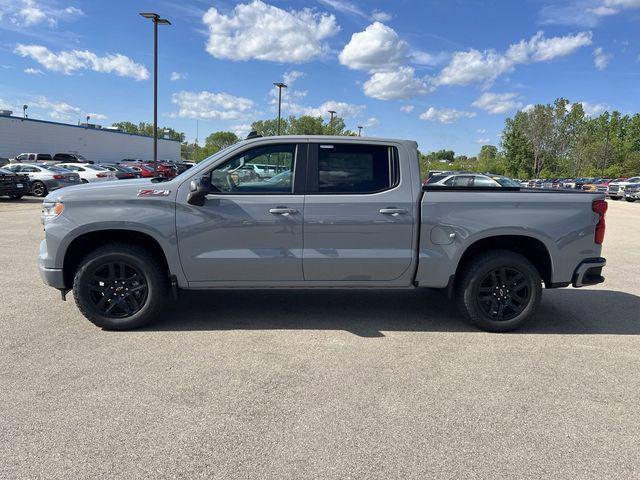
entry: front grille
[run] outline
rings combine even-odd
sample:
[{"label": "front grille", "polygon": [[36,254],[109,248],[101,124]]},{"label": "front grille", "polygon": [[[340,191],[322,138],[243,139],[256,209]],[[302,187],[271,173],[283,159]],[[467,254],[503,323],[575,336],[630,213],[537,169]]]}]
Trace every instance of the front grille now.
[{"label": "front grille", "polygon": [[609,192],[615,193],[618,192],[619,188],[619,186],[615,185],[617,186],[609,186]]}]

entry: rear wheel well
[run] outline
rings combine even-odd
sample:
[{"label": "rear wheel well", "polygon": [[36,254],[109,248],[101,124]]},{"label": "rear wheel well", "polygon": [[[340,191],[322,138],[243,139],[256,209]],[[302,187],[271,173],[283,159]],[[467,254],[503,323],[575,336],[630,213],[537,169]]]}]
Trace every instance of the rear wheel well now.
[{"label": "rear wheel well", "polygon": [[119,230],[104,230],[89,232],[79,236],[72,241],[66,249],[63,267],[65,285],[68,289],[73,283],[73,279],[78,268],[84,258],[91,252],[100,247],[113,243],[122,243],[140,246],[155,256],[161,264],[161,268],[169,274],[169,269],[165,254],[160,245],[154,238],[147,234],[141,232],[129,230]]},{"label": "rear wheel well", "polygon": [[491,250],[507,250],[515,252],[525,257],[536,267],[547,288],[552,284],[552,267],[550,255],[545,245],[540,241],[532,237],[513,235],[504,235],[485,238],[477,241],[467,248],[459,261],[456,271],[456,279],[457,279],[467,263],[480,253]]}]

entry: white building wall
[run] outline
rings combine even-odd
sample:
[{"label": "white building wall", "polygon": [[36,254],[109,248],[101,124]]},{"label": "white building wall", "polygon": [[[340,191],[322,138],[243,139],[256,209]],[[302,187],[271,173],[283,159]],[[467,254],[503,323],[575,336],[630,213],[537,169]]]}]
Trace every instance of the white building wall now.
[{"label": "white building wall", "polygon": [[[27,152],[40,153],[79,153],[88,159],[97,162],[115,162],[126,158],[133,159],[151,160],[153,156],[153,138],[100,129],[94,129],[65,124],[15,117],[0,116],[0,157],[12,158],[21,153]],[[158,160],[180,160],[180,142],[158,138]]]}]

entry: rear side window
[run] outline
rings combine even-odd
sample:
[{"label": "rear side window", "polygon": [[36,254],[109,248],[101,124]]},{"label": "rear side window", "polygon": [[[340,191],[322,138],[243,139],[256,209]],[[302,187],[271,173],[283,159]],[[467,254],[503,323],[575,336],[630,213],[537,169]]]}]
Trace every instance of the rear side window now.
[{"label": "rear side window", "polygon": [[394,147],[367,145],[338,145],[321,145],[319,146],[318,161],[318,191],[322,193],[374,193],[391,188],[399,182],[397,162],[397,151]]},{"label": "rear side window", "polygon": [[52,160],[52,156],[49,154],[37,154],[37,159],[40,161],[50,161]]}]

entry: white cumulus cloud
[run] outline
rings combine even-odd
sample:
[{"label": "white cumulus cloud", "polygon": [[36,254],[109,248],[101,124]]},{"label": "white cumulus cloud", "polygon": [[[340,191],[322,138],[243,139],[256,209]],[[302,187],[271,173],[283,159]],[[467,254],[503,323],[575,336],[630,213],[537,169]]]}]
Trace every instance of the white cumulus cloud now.
[{"label": "white cumulus cloud", "polygon": [[44,73],[39,69],[29,68],[25,68],[27,69],[24,69],[24,73],[30,74],[31,75],[41,75]]},{"label": "white cumulus cloud", "polygon": [[569,55],[579,49],[592,44],[592,32],[586,32],[560,37],[546,38],[543,32],[538,32],[528,40],[522,40],[517,43],[510,45],[505,53],[490,49],[481,51],[474,49],[454,53],[450,62],[443,68],[438,77],[437,83],[441,85],[465,85],[476,83],[492,84],[498,77],[506,73],[513,71],[518,64],[550,61],[557,58]]},{"label": "white cumulus cloud", "polygon": [[407,60],[408,44],[400,39],[396,32],[391,28],[379,22],[374,22],[363,31],[354,33],[339,55],[339,62],[351,69],[373,71],[391,69]]},{"label": "white cumulus cloud", "polygon": [[308,115],[316,117],[330,117],[329,111],[335,111],[338,117],[347,118],[351,118],[356,117],[362,114],[366,107],[363,105],[350,104],[350,103],[332,100],[329,100],[317,107],[302,107],[299,113],[304,115]]},{"label": "white cumulus cloud", "polygon": [[23,57],[30,57],[48,70],[70,74],[79,70],[91,70],[104,73],[113,73],[119,76],[134,78],[136,80],[145,80],[149,78],[149,72],[144,65],[138,64],[128,57],[121,54],[108,54],[101,57],[88,50],[76,50],[53,52],[46,47],[39,45],[30,45],[18,44],[14,52]]},{"label": "white cumulus cloud", "polygon": [[404,66],[391,71],[376,72],[363,84],[363,91],[367,96],[381,100],[407,99],[433,91],[433,87],[429,83],[428,79],[417,77],[414,67]]},{"label": "white cumulus cloud", "polygon": [[209,37],[206,48],[208,53],[217,58],[241,61],[253,59],[285,63],[302,63],[325,54],[329,48],[325,41],[339,31],[334,15],[319,13],[307,8],[300,10],[286,10],[267,4],[260,0],[255,0],[250,3],[239,4],[227,15],[220,13],[214,6],[203,15],[203,21],[208,28]]},{"label": "white cumulus cloud", "polygon": [[519,100],[519,95],[516,93],[500,93],[484,92],[477,100],[473,102],[473,106],[486,111],[491,114],[502,114],[521,108],[522,104]]},{"label": "white cumulus cloud", "polygon": [[414,110],[415,106],[413,105],[405,105],[401,107],[400,106],[400,111],[407,113],[411,113]]},{"label": "white cumulus cloud", "polygon": [[475,112],[462,111],[450,108],[438,109],[434,107],[429,107],[425,112],[420,115],[420,119],[430,121],[436,121],[445,124],[453,123],[462,118],[472,118],[476,116]]},{"label": "white cumulus cloud", "polygon": [[181,91],[172,95],[172,102],[178,106],[178,111],[169,115],[175,117],[202,119],[233,120],[244,118],[254,108],[254,102],[249,99],[232,95],[227,93],[216,93],[205,91],[196,92],[186,91]]}]

